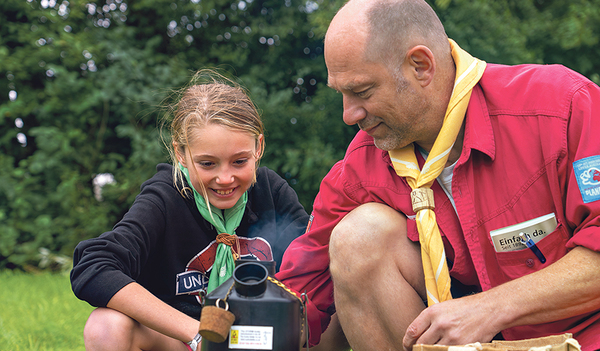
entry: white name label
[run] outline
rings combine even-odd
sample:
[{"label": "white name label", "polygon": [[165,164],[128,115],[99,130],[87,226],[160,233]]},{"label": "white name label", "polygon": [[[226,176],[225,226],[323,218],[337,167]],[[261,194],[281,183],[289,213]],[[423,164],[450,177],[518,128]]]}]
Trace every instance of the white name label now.
[{"label": "white name label", "polygon": [[520,250],[528,248],[527,246],[521,242],[519,234],[522,232],[526,234],[536,243],[545,237],[549,233],[555,230],[557,226],[557,222],[554,213],[551,213],[540,217],[517,224],[491,231],[490,233],[496,252],[503,252]]},{"label": "white name label", "polygon": [[231,327],[229,338],[229,349],[245,349],[268,350],[273,350],[273,326],[242,326],[236,325]]}]

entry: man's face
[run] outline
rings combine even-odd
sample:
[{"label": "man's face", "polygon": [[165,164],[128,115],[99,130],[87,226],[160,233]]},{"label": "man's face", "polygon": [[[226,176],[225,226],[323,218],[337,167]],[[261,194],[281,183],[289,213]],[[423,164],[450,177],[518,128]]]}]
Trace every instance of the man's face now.
[{"label": "man's face", "polygon": [[345,123],[349,125],[357,124],[360,128],[374,138],[375,145],[380,149],[389,150],[400,148],[415,142],[424,147],[432,145],[440,126],[432,126],[430,120],[426,117],[429,107],[426,97],[416,82],[412,78],[410,67],[404,67],[402,62],[398,62],[398,69],[392,70],[382,63],[368,61],[364,58],[363,51],[354,42],[350,46],[342,41],[326,40],[325,45],[325,58],[328,71],[328,80],[329,86],[343,94],[343,118]]}]

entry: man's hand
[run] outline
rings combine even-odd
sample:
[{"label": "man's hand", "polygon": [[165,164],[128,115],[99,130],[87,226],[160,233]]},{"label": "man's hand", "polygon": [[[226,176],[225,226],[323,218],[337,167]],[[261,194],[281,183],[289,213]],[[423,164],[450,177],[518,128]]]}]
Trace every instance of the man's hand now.
[{"label": "man's hand", "polygon": [[485,299],[485,293],[478,294],[439,303],[427,308],[409,325],[403,340],[403,348],[408,351],[416,344],[428,344],[459,345],[477,342],[489,342],[500,330],[496,328],[497,314],[483,303]]}]

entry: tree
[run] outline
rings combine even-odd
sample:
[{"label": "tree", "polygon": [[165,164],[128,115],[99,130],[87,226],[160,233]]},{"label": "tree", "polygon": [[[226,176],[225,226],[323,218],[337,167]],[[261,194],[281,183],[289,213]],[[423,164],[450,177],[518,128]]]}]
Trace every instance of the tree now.
[{"label": "tree", "polygon": [[597,58],[600,51],[598,44],[600,37],[600,0],[578,0],[566,2],[555,0],[532,0],[524,1],[512,0],[490,1],[478,0],[474,1],[460,0],[437,0],[432,2],[446,28],[448,35],[473,55],[489,62],[509,64],[534,63],[543,64],[562,64],[583,74],[593,80],[596,84],[600,84],[600,62]]},{"label": "tree", "polygon": [[[340,160],[357,129],[343,124],[341,95],[326,87],[327,73],[323,57],[323,38],[330,20],[345,0],[68,0],[5,0],[0,3],[0,149],[0,267],[29,267],[38,263],[39,248],[48,248],[51,253],[70,256],[76,243],[108,230],[128,209],[139,190],[140,184],[154,173],[156,163],[167,161],[167,155],[159,140],[160,102],[171,90],[184,84],[194,71],[212,66],[241,81],[262,113],[266,128],[267,148],[262,164],[273,168],[290,182],[309,212],[321,180],[336,160]],[[487,61],[510,64],[527,63],[562,63],[599,83],[600,0],[576,0],[568,2],[556,0],[430,0],[452,38],[472,54]],[[105,185],[99,193],[94,181],[111,174],[115,182]]]},{"label": "tree", "polygon": [[[77,242],[108,230],[131,205],[141,183],[152,175],[157,163],[168,161],[159,139],[158,120],[160,116],[159,102],[173,89],[185,83],[195,70],[206,67],[218,67],[241,80],[264,115],[268,147],[263,163],[282,173],[298,190],[305,205],[309,208],[321,178],[335,160],[340,158],[353,132],[339,120],[333,134],[322,130],[321,124],[337,124],[324,113],[331,110],[330,102],[321,98],[318,106],[310,101],[326,78],[320,39],[316,38],[306,17],[318,4],[299,1],[147,0],[105,0],[101,1],[9,0],[0,4],[0,95],[10,98],[0,103],[0,123],[4,132],[0,141],[0,256],[0,267],[29,267],[37,262],[40,247],[69,257]],[[95,193],[94,181],[104,174],[111,175],[115,181]]]}]

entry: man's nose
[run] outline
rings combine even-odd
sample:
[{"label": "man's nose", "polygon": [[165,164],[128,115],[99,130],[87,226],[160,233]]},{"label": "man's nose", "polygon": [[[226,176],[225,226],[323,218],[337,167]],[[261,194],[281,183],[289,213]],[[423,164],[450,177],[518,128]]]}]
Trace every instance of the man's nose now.
[{"label": "man's nose", "polygon": [[367,113],[361,102],[359,98],[344,95],[343,100],[343,119],[346,124],[350,125],[354,125],[356,124],[367,116]]}]

